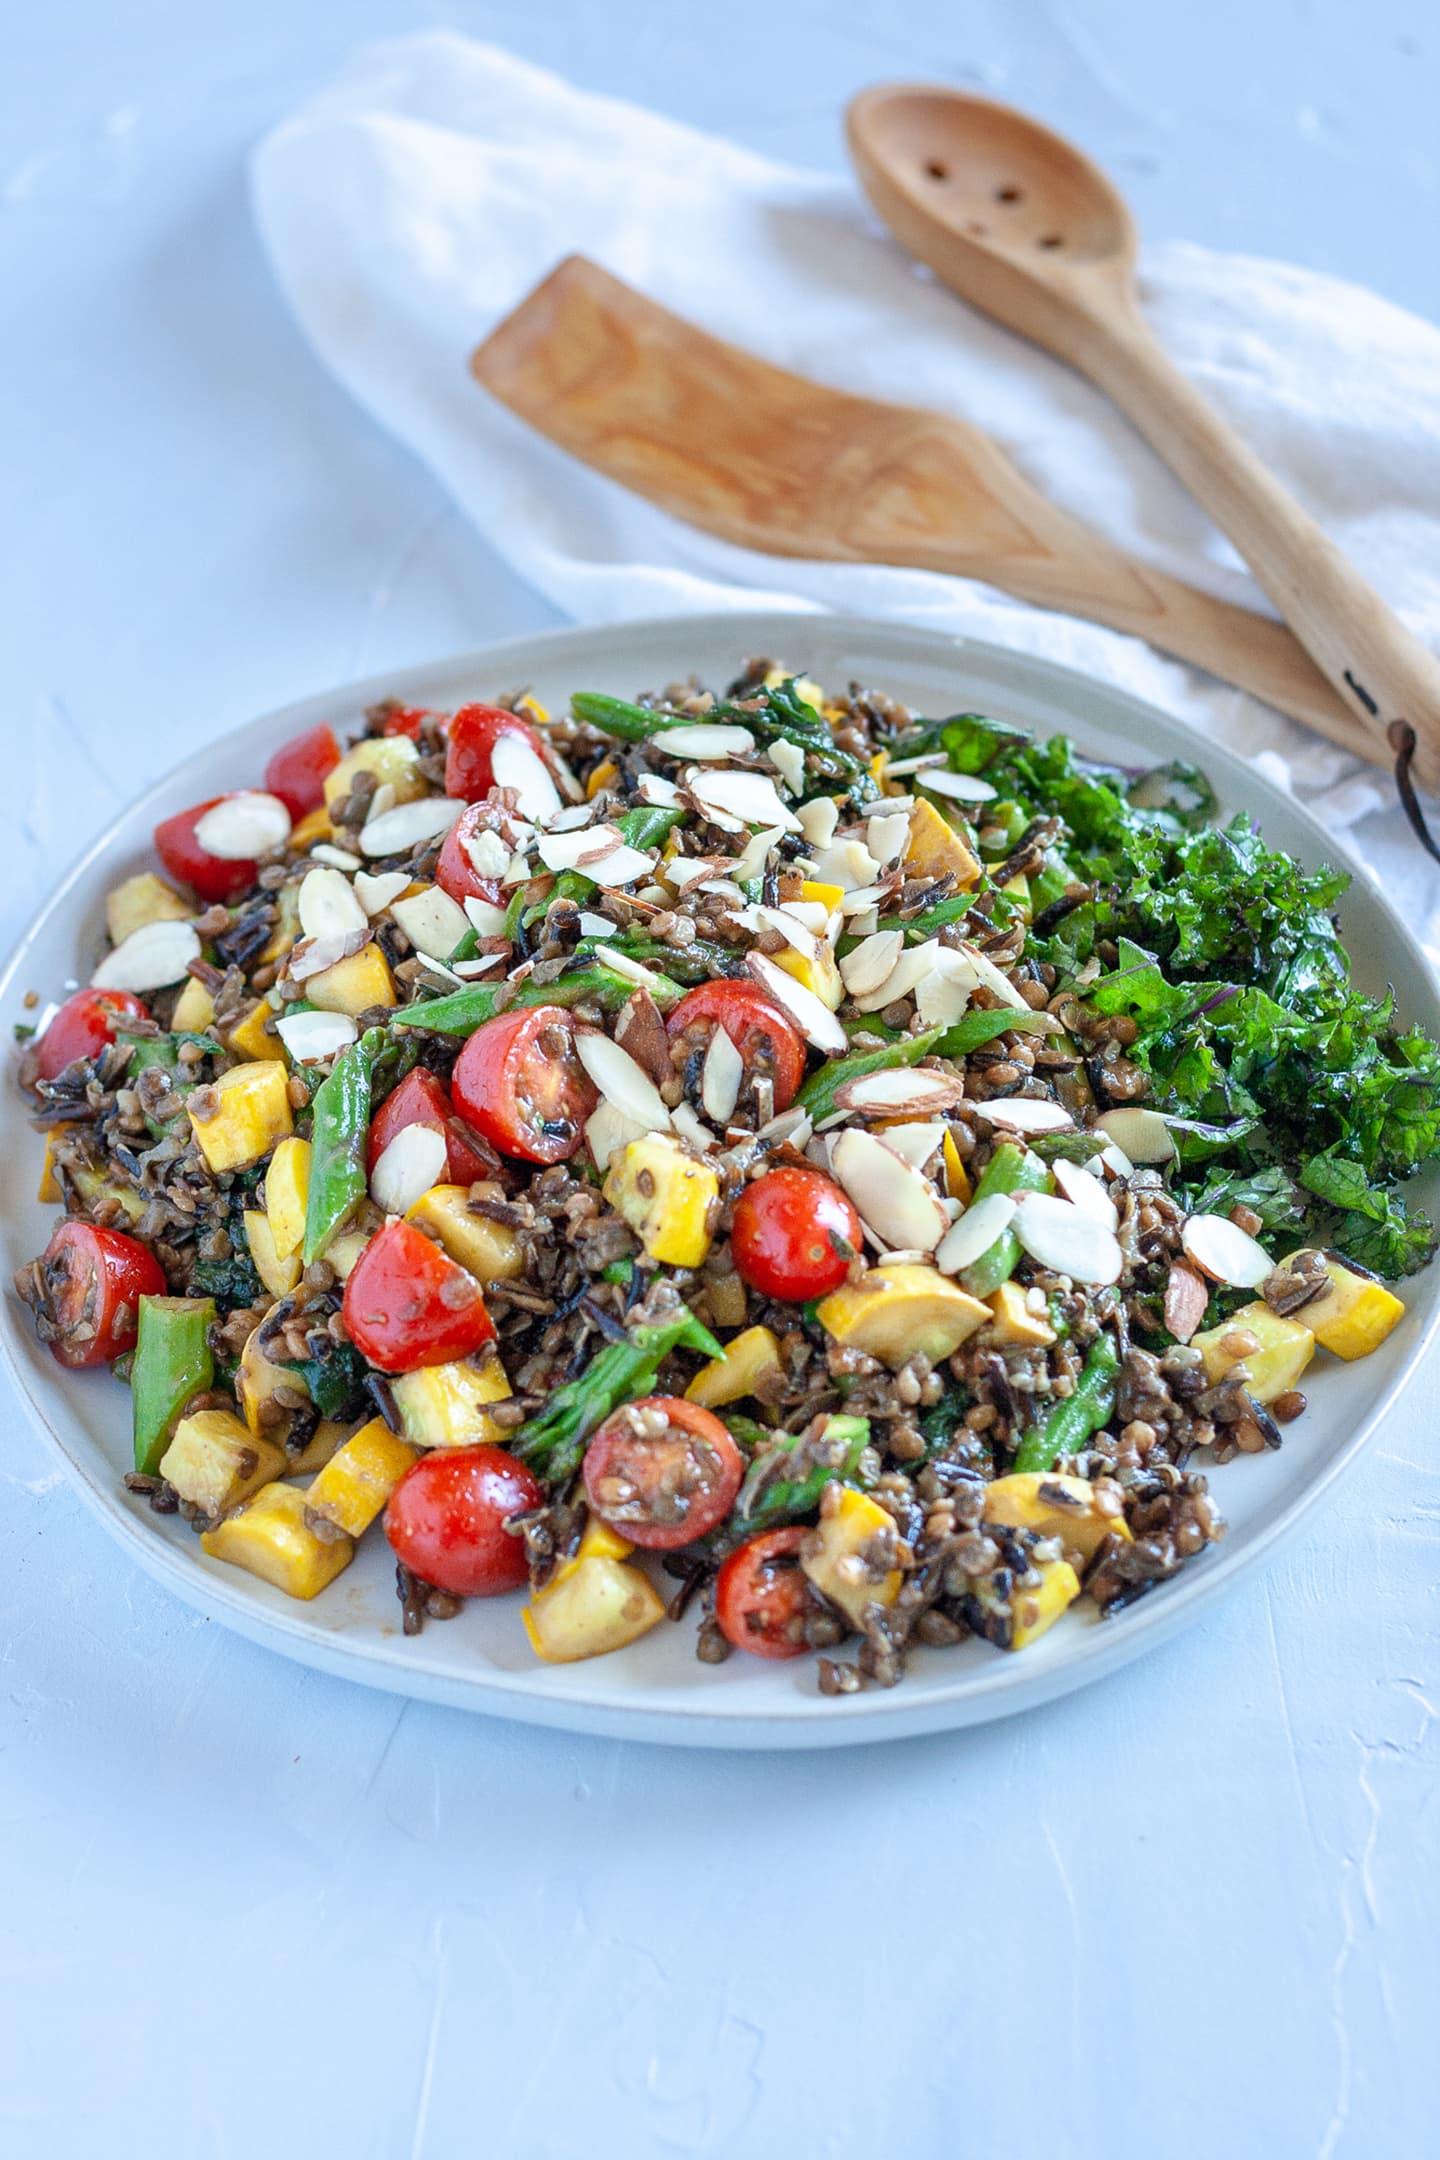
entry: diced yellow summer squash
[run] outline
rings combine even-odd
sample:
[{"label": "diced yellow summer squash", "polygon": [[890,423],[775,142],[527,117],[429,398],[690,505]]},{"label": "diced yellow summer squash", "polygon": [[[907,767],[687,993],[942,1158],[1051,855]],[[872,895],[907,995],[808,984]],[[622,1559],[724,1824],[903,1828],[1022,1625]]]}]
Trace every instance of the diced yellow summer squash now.
[{"label": "diced yellow summer squash", "polygon": [[209,1090],[196,1090],[202,1101],[213,1096],[214,1112],[206,1118],[197,1114],[193,1095],[187,1106],[194,1135],[211,1171],[219,1172],[245,1169],[262,1160],[280,1140],[289,1136],[293,1129],[286,1065],[277,1059],[239,1065],[220,1075]]},{"label": "diced yellow summer squash", "polygon": [[1044,1634],[1080,1595],[1082,1585],[1069,1561],[1058,1559],[1034,1564],[1041,1581],[1035,1590],[1017,1586],[1012,1594],[1013,1625],[1009,1648],[1019,1652]]},{"label": "diced yellow summer squash", "polygon": [[332,1420],[321,1419],[298,1453],[287,1448],[287,1475],[296,1476],[321,1472],[348,1438],[353,1427]]},{"label": "diced yellow summer squash", "polygon": [[249,1008],[240,1020],[225,1029],[222,1039],[231,1053],[250,1061],[283,1060],[285,1053],[279,1037],[272,1031],[267,1031],[267,1024],[276,1016],[267,999],[262,998]]},{"label": "diced yellow summer squash", "polygon": [[803,903],[823,905],[829,913],[838,907],[844,896],[844,888],[827,882],[806,879],[802,882],[800,898]]},{"label": "diced yellow summer squash", "polygon": [[686,1398],[713,1409],[752,1396],[768,1378],[782,1379],[783,1369],[778,1339],[770,1328],[756,1324],[734,1337],[726,1346],[724,1358],[709,1360],[686,1386]]},{"label": "diced yellow summer squash", "polygon": [[177,1031],[202,1032],[210,1027],[215,1017],[215,1007],[213,994],[194,976],[188,977],[173,1010],[171,1025]]},{"label": "diced yellow summer squash", "polygon": [[993,1316],[988,1306],[969,1295],[931,1265],[920,1263],[890,1263],[866,1272],[856,1284],[847,1283],[819,1303],[816,1314],[834,1340],[876,1356],[895,1370],[917,1351],[937,1363],[948,1356]]},{"label": "diced yellow summer squash", "polygon": [[992,1331],[996,1340],[1004,1344],[1046,1347],[1056,1340],[1055,1331],[1048,1321],[1043,1306],[1038,1313],[1031,1311],[1027,1302],[1028,1293],[1017,1283],[1008,1282],[1000,1286],[987,1300],[993,1315]]},{"label": "diced yellow summer squash", "polygon": [[960,836],[930,801],[920,798],[910,813],[910,830],[905,852],[905,865],[913,876],[934,880],[950,872],[955,876],[957,889],[968,890],[980,875],[981,865]]},{"label": "diced yellow summer squash", "polygon": [[326,806],[322,804],[310,811],[292,827],[289,843],[290,848],[297,852],[307,851],[318,843],[327,842],[333,839],[333,826]]},{"label": "diced yellow summer squash", "polygon": [[820,1522],[801,1549],[801,1566],[811,1582],[857,1626],[868,1605],[892,1606],[901,1588],[901,1570],[883,1565],[899,1539],[894,1519],[870,1495],[833,1483],[822,1494]]},{"label": "diced yellow summer squash", "polygon": [[159,1467],[160,1475],[170,1483],[181,1499],[211,1517],[218,1517],[282,1473],[287,1459],[279,1442],[257,1437],[238,1417],[226,1410],[203,1410],[181,1418]]},{"label": "diced yellow summer squash", "polygon": [[664,1617],[664,1603],[647,1576],[639,1568],[625,1564],[632,1546],[597,1518],[590,1517],[576,1555],[560,1567],[543,1590],[535,1594],[521,1614],[533,1649],[546,1662],[574,1662],[624,1648]]},{"label": "diced yellow summer squash", "polygon": [[298,1284],[302,1271],[302,1258],[297,1250],[282,1258],[276,1251],[267,1215],[260,1210],[246,1210],[243,1217],[245,1231],[251,1258],[264,1286],[276,1298],[287,1296]]},{"label": "diced yellow summer squash", "polygon": [[348,752],[326,777],[324,784],[325,805],[328,813],[350,792],[358,775],[363,772],[373,773],[378,787],[389,785],[394,788],[396,802],[416,800],[425,792],[426,784],[419,765],[419,753],[414,743],[404,736],[365,738]]},{"label": "diced yellow summer squash", "polygon": [[1314,1335],[1319,1346],[1347,1361],[1367,1356],[1383,1342],[1406,1311],[1402,1301],[1386,1287],[1344,1266],[1341,1262],[1324,1257],[1332,1288],[1301,1307],[1298,1316]]},{"label": "diced yellow summer squash", "polygon": [[950,1129],[947,1127],[943,1143],[942,1158],[948,1198],[959,1200],[963,1206],[969,1206],[972,1195],[971,1181]]},{"label": "diced yellow summer squash", "polygon": [[285,1258],[302,1246],[307,1211],[312,1153],[311,1141],[293,1135],[279,1143],[266,1170],[265,1180],[266,1212],[276,1253]]},{"label": "diced yellow summer squash", "polygon": [[711,1244],[713,1222],[718,1209],[719,1188],[717,1174],[671,1134],[651,1133],[631,1142],[613,1158],[603,1186],[604,1196],[641,1239],[647,1253],[662,1264],[694,1268],[704,1260]]},{"label": "diced yellow summer squash", "polygon": [[1296,1319],[1276,1314],[1260,1299],[1237,1310],[1225,1322],[1191,1337],[1191,1347],[1201,1353],[1205,1377],[1211,1386],[1244,1367],[1244,1386],[1256,1402],[1265,1405],[1296,1386],[1313,1355],[1316,1338],[1311,1328]]},{"label": "diced yellow summer squash", "polygon": [[312,1004],[321,1009],[354,1017],[376,1005],[394,1006],[397,1000],[394,982],[388,962],[379,945],[372,941],[356,953],[311,977],[306,984],[307,997]]},{"label": "diced yellow summer squash", "polygon": [[298,1411],[276,1400],[277,1391],[283,1388],[308,1401],[308,1391],[302,1374],[293,1366],[270,1360],[262,1346],[260,1326],[255,1327],[246,1339],[235,1374],[234,1387],[240,1411],[247,1428],[256,1436],[283,1441]]},{"label": "diced yellow summer squash", "polygon": [[367,1232],[357,1230],[338,1233],[327,1242],[324,1249],[325,1262],[333,1268],[339,1280],[344,1283],[369,1242]]},{"label": "diced yellow summer squash", "polygon": [[306,1493],[308,1513],[330,1522],[357,1540],[378,1516],[407,1469],[418,1459],[419,1450],[392,1433],[381,1418],[372,1419],[339,1448],[320,1472]]},{"label": "diced yellow summer squash", "polygon": [[612,759],[606,758],[594,768],[586,784],[586,797],[591,800],[605,788],[609,787],[619,775],[619,765]]},{"label": "diced yellow summer squash", "polygon": [[1010,900],[1016,904],[1022,916],[1028,920],[1031,912],[1031,897],[1028,877],[1023,874],[1017,874],[1005,883],[1000,889]]},{"label": "diced yellow summer squash", "polygon": [[[816,713],[823,713],[827,696],[822,686],[806,675],[794,679],[793,686],[796,696],[813,708]],[[791,671],[782,666],[775,666],[768,671],[763,681],[766,688],[774,689],[790,679]]]},{"label": "diced yellow summer squash", "polygon": [[468,1446],[483,1443],[505,1445],[506,1433],[488,1416],[487,1405],[510,1398],[512,1391],[500,1357],[492,1356],[483,1365],[464,1360],[428,1366],[398,1377],[392,1383],[393,1396],[401,1415],[405,1437],[415,1445],[432,1448]]},{"label": "diced yellow summer squash", "polygon": [[808,956],[789,946],[773,955],[774,963],[808,989],[831,1011],[836,1011],[846,995],[833,948],[822,942],[815,957]]},{"label": "diced yellow summer squash", "polygon": [[268,1484],[226,1520],[202,1534],[201,1543],[207,1554],[242,1568],[298,1600],[311,1600],[347,1567],[354,1555],[354,1540],[342,1534],[322,1537],[306,1523],[307,1494],[297,1485],[277,1482]]},{"label": "diced yellow summer squash", "polygon": [[[407,1219],[436,1242],[454,1260],[484,1286],[513,1279],[524,1273],[526,1263],[523,1243],[512,1228],[470,1211],[470,1186],[447,1184],[432,1187],[408,1210]],[[500,1185],[486,1186],[494,1199],[504,1198]]]},{"label": "diced yellow summer squash", "polygon": [[54,1154],[56,1141],[71,1129],[66,1123],[50,1127],[45,1136],[44,1150],[40,1180],[37,1190],[37,1199],[43,1203],[60,1203],[64,1196],[55,1171]]},{"label": "diced yellow summer squash", "polygon": [[145,871],[128,878],[107,893],[105,905],[108,934],[112,943],[117,946],[139,929],[153,922],[190,919],[195,910],[174,888],[153,872]]},{"label": "diced yellow summer squash", "polygon": [[1122,1513],[1109,1514],[1100,1508],[1092,1482],[1077,1476],[1048,1473],[1014,1473],[986,1484],[984,1520],[1005,1526],[1030,1531],[1043,1538],[1059,1538],[1066,1547],[1080,1552],[1086,1561],[1092,1560],[1107,1536],[1113,1533],[1124,1542],[1132,1539]]}]

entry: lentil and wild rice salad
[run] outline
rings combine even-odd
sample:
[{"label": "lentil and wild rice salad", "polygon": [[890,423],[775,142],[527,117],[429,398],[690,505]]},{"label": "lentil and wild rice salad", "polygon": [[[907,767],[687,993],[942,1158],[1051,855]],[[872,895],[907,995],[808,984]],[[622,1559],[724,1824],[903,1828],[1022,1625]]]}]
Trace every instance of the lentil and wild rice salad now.
[{"label": "lentil and wild rice salad", "polygon": [[27,1049],[22,1075],[46,1138],[45,1188],[64,1219],[16,1287],[63,1364],[115,1366],[133,1389],[136,1503],[189,1518],[207,1551],[305,1599],[334,1581],[377,1519],[393,1546],[407,1631],[473,1597],[529,1587],[522,1616],[538,1656],[559,1662],[614,1650],[690,1609],[702,1660],[815,1653],[823,1691],[895,1682],[913,1645],[1029,1645],[1079,1598],[1110,1614],[1195,1560],[1223,1533],[1203,1465],[1281,1446],[1313,1354],[1367,1355],[1403,1314],[1391,1281],[1428,1261],[1433,1232],[1397,1188],[1437,1147],[1440,1055],[1351,982],[1332,912],[1346,880],[1270,852],[1244,818],[1217,829],[1205,780],[1187,767],[1128,774],[973,714],[933,723],[858,685],[837,696],[757,659],[722,696],[688,682],[632,703],[585,693],[553,719],[523,693],[449,714],[382,703],[347,748],[321,725],[275,755],[263,782],[167,819],[154,834],[160,863],[109,894],[107,955]]}]

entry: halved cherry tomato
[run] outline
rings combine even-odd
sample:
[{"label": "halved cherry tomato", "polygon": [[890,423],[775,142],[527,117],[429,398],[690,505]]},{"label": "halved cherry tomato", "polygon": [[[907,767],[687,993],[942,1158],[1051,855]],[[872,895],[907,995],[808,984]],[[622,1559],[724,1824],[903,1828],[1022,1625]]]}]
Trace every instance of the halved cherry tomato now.
[{"label": "halved cherry tomato", "polygon": [[462,905],[467,898],[480,898],[498,904],[501,894],[499,880],[483,877],[475,870],[465,845],[485,827],[485,811],[481,804],[475,803],[462,812],[446,835],[434,872],[436,883]]},{"label": "halved cherry tomato", "polygon": [[324,779],[341,760],[341,749],[329,724],[319,723],[315,727],[281,747],[266,764],[264,782],[266,790],[279,798],[296,821],[324,802]]},{"label": "halved cherry tomato", "polygon": [[34,1047],[35,1069],[41,1079],[53,1080],[77,1059],[90,1059],[114,1039],[118,1022],[129,1018],[148,1018],[146,1005],[137,997],[125,991],[98,991],[87,989],[73,994],[59,1009]]},{"label": "halved cherry tomato", "polygon": [[735,1208],[731,1239],[732,1258],[742,1280],[768,1297],[800,1302],[824,1296],[845,1281],[851,1257],[861,1250],[863,1233],[859,1216],[846,1194],[821,1172],[797,1167],[782,1167],[766,1173],[745,1188]]},{"label": "halved cherry tomato", "polygon": [[402,1129],[420,1123],[442,1134],[447,1142],[447,1159],[443,1175],[446,1182],[467,1185],[495,1175],[499,1163],[477,1135],[471,1134],[455,1113],[449,1092],[438,1076],[420,1067],[409,1073],[381,1105],[371,1121],[367,1150],[368,1168],[371,1173],[386,1148]]},{"label": "halved cherry tomato", "polygon": [[544,744],[536,731],[525,719],[508,710],[477,703],[459,708],[449,725],[445,786],[447,796],[473,802],[483,799],[493,787],[492,757],[496,741],[502,734],[519,734],[543,760]]},{"label": "halved cherry tomato", "polygon": [[217,796],[164,820],[153,830],[154,845],[164,867],[174,879],[192,888],[200,899],[208,903],[225,903],[234,899],[254,885],[259,867],[254,860],[228,860],[215,856],[198,843],[194,835],[197,822],[224,797]]},{"label": "halved cherry tomato", "polygon": [[409,1468],[389,1499],[384,1518],[386,1534],[400,1561],[422,1580],[457,1597],[491,1596],[522,1587],[528,1574],[524,1541],[504,1528],[508,1521],[542,1505],[544,1494],[530,1469],[501,1448],[487,1445],[431,1452]]},{"label": "halved cherry tomato", "polygon": [[429,709],[397,706],[387,713],[381,732],[387,736],[404,736],[413,741],[419,740],[423,722],[428,718],[443,717],[432,713]]},{"label": "halved cherry tomato", "polygon": [[715,1619],[726,1639],[735,1647],[769,1659],[786,1659],[806,1653],[802,1619],[810,1602],[809,1585],[797,1558],[807,1532],[797,1525],[762,1533],[744,1542],[721,1566],[715,1584]]},{"label": "halved cherry tomato", "polygon": [[369,1363],[388,1373],[401,1373],[466,1357],[496,1335],[476,1280],[410,1223],[394,1218],[369,1240],[346,1281],[342,1305],[343,1322],[349,1337]]},{"label": "halved cherry tomato", "polygon": [[466,1043],[453,1070],[451,1087],[455,1106],[486,1140],[506,1154],[547,1165],[568,1159],[580,1147],[584,1123],[596,1107],[598,1094],[576,1055],[572,1018],[562,1007],[544,1006],[508,1012],[482,1024]]},{"label": "halved cherry tomato", "polygon": [[706,1535],[727,1518],[742,1481],[745,1463],[730,1432],[713,1412],[683,1398],[652,1396],[623,1406],[602,1423],[588,1444],[582,1472],[590,1510],[637,1545],[661,1550],[676,1548]]},{"label": "halved cherry tomato", "polygon": [[135,1348],[140,1297],[165,1295],[168,1286],[160,1264],[149,1249],[124,1233],[71,1218],[56,1227],[38,1263],[40,1275],[36,1326],[59,1363],[73,1369],[104,1364]]},{"label": "halved cherry tomato", "polygon": [[806,1053],[803,1039],[791,1022],[756,984],[736,980],[712,980],[687,993],[670,1011],[666,1024],[672,1044],[694,1029],[696,1046],[708,1041],[715,1025],[721,1025],[742,1057],[747,1073],[772,1079],[775,1108],[777,1112],[789,1106],[803,1079]]}]

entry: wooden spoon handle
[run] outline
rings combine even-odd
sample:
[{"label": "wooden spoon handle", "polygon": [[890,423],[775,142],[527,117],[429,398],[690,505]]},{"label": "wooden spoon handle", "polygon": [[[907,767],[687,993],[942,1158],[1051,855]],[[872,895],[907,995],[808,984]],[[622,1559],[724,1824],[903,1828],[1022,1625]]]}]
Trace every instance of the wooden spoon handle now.
[{"label": "wooden spoon handle", "polygon": [[1416,736],[1415,773],[1424,786],[1440,787],[1440,663],[1392,612],[1326,534],[1172,363],[1136,310],[1115,308],[1112,294],[1109,305],[1087,315],[1070,357],[1131,420],[1243,555],[1264,590],[1352,712],[1376,762],[1393,765],[1398,744],[1390,732],[1394,723],[1409,722]]}]

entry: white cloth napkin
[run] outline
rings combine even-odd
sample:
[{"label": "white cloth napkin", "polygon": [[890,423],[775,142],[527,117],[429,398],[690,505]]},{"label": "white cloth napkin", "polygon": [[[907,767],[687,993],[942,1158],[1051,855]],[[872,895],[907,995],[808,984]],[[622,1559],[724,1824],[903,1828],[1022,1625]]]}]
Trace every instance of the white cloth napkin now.
[{"label": "white cloth napkin", "polygon": [[[695,532],[568,459],[490,399],[466,372],[469,351],[563,255],[578,250],[709,329],[829,384],[949,411],[989,431],[1038,487],[1151,563],[1250,607],[1266,605],[1234,552],[1111,407],[1073,373],[962,305],[912,265],[874,222],[851,181],[785,167],[617,100],[588,94],[498,49],[439,31],[372,46],[258,148],[252,172],[256,217],[282,287],[311,345],[361,404],[424,458],[490,542],[559,607],[590,621],[711,608],[793,605],[899,617],[1058,658],[1146,697],[1242,750],[1303,794],[1333,828],[1368,822],[1350,841],[1435,942],[1440,940],[1440,876],[1403,829],[1388,780],[1298,726],[1118,633],[1018,605],[982,586],[914,571],[775,560]],[[1440,332],[1366,291],[1290,267],[1174,245],[1147,252],[1140,277],[1144,307],[1166,347],[1422,636],[1440,648]]]}]

